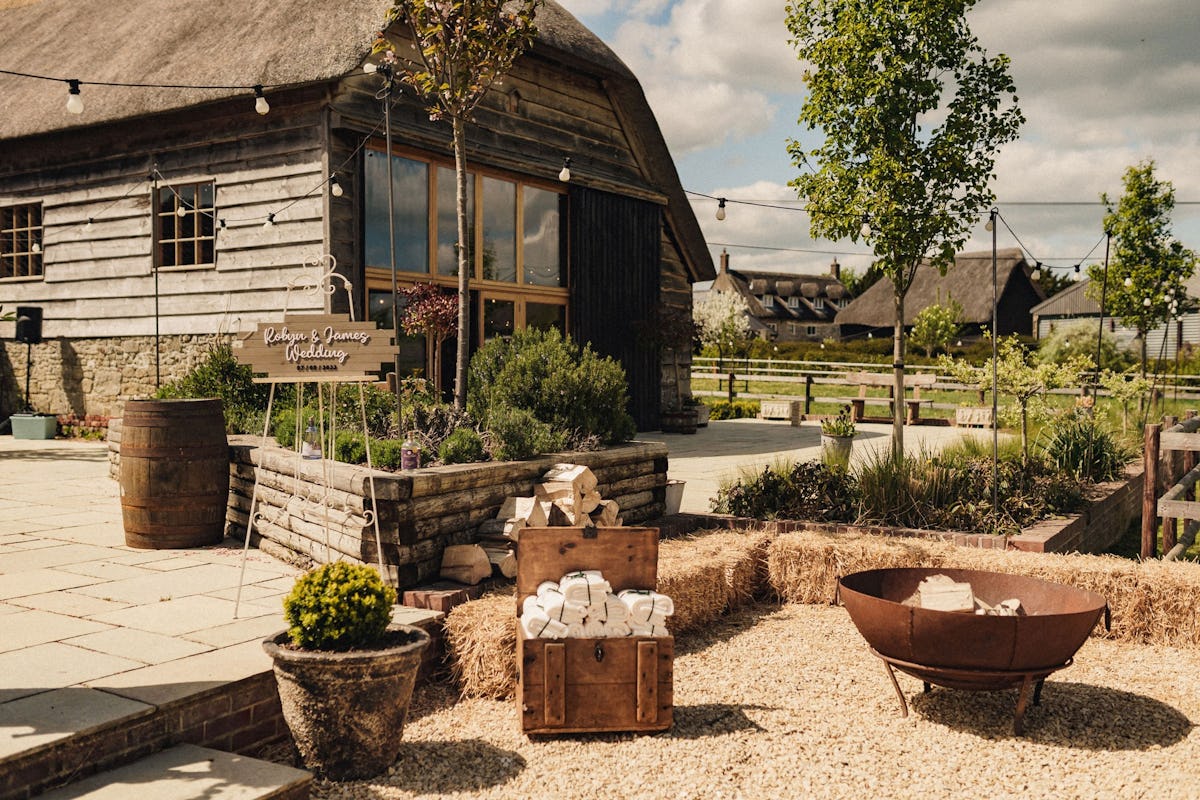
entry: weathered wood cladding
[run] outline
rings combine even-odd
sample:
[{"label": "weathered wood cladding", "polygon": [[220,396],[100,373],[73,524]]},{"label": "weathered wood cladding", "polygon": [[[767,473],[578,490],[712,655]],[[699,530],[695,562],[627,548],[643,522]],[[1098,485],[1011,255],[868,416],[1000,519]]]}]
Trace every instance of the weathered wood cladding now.
[{"label": "weathered wood cladding", "polygon": [[625,367],[630,393],[630,411],[640,430],[657,429],[660,404],[658,354],[642,345],[638,332],[639,326],[648,324],[659,301],[661,230],[661,207],[651,203],[573,186],[570,195],[570,227],[572,333],[578,342],[589,342],[598,353],[616,358]]},{"label": "weathered wood cladding", "polygon": [[[218,104],[211,109],[211,125],[195,126],[195,111],[146,124],[119,124],[5,144],[6,156],[0,168],[0,203],[42,202],[44,213],[44,279],[4,283],[5,302],[43,306],[48,337],[143,336],[154,333],[153,213],[150,171],[156,167],[170,185],[213,179],[216,186],[216,215],[228,224],[216,234],[214,267],[162,268],[158,275],[159,332],[165,335],[209,333],[277,316],[284,303],[288,280],[314,271],[304,265],[325,251],[324,200],[318,186],[326,177],[320,106],[309,101],[298,106],[278,103],[269,120]],[[293,293],[292,308],[321,310],[323,298]],[[274,227],[264,229],[262,221],[269,212],[276,212]],[[298,98],[313,100],[311,90]]]},{"label": "weathered wood cladding", "polygon": [[[638,524],[662,515],[667,463],[665,446],[658,443],[634,443],[596,452],[552,454],[520,462],[501,462],[440,467],[403,473],[374,472],[346,464],[301,461],[295,453],[276,448],[261,448],[259,438],[231,437],[231,488],[227,522],[228,535],[244,539],[257,472],[258,496],[254,537],[259,546],[306,565],[345,557],[369,564],[379,561],[372,510],[377,515],[384,560],[393,579],[403,588],[436,577],[443,549],[448,545],[475,542],[480,524],[495,517],[506,496],[532,496],[534,485],[553,464],[567,461],[587,465],[596,475],[601,496],[618,501],[624,524]],[[370,481],[374,481],[375,501],[371,501]]]}]

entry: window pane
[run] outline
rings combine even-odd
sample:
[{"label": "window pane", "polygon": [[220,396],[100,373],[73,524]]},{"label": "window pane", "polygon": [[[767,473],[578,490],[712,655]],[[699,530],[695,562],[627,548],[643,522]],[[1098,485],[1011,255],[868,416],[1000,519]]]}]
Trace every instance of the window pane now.
[{"label": "window pane", "polygon": [[532,329],[547,330],[556,329],[561,333],[565,334],[565,307],[558,304],[549,304],[529,302],[526,305],[526,327]]},{"label": "window pane", "polygon": [[164,187],[159,189],[158,205],[160,213],[174,213],[175,209],[175,199],[174,195],[169,189]]},{"label": "window pane", "polygon": [[[393,156],[392,161],[394,185],[396,267],[398,271],[428,272],[427,244],[428,197],[427,164]],[[387,210],[388,206],[387,163],[383,154],[369,150],[365,162],[365,183],[366,195],[365,218],[366,262],[369,266],[389,268],[391,263],[387,241],[388,233]]]},{"label": "window pane", "polygon": [[524,281],[529,284],[544,286],[563,286],[560,265],[560,194],[526,186],[523,191],[524,230],[523,235]]},{"label": "window pane", "polygon": [[199,208],[209,209],[213,208],[214,202],[214,185],[211,183],[205,183],[200,185],[199,190]]},{"label": "window pane", "polygon": [[485,341],[495,337],[511,335],[514,329],[515,313],[515,302],[510,300],[484,299],[483,337]]},{"label": "window pane", "polygon": [[[400,369],[402,377],[424,375],[426,363],[425,352],[425,337],[418,335],[405,335],[402,329],[399,350]],[[392,293],[383,291],[370,291],[368,295],[368,314],[371,321],[376,323],[385,335],[394,330],[392,311]],[[394,371],[390,364],[384,374]],[[401,298],[401,313],[403,314],[403,298]]]},{"label": "window pane", "polygon": [[[457,204],[456,174],[454,169],[439,166],[437,174],[437,237],[438,241],[437,260],[438,275],[457,276],[458,272],[457,257],[454,247],[457,241]],[[473,267],[474,215],[474,175],[467,173],[467,250],[468,272]]]},{"label": "window pane", "polygon": [[483,182],[483,225],[484,229],[483,258],[483,279],[516,282],[515,251],[515,183],[484,177]]}]

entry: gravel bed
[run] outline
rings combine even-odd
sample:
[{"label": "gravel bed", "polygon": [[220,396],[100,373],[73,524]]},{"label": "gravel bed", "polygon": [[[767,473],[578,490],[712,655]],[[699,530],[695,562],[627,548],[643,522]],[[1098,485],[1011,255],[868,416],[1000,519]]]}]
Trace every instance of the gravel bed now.
[{"label": "gravel bed", "polygon": [[370,781],[315,784],[313,798],[605,798],[935,798],[1196,798],[1200,790],[1200,688],[1200,652],[1088,639],[1073,665],[1048,679],[1040,706],[1028,710],[1024,738],[1011,733],[1016,692],[967,692],[936,688],[925,696],[917,680],[898,675],[913,712],[905,719],[881,663],[871,655],[843,609],[824,606],[758,604],[729,615],[703,633],[678,639],[675,678],[675,726],[655,736],[599,735],[530,740],[520,733],[514,702],[472,700],[456,703],[453,688],[434,684],[418,690],[404,735],[406,744],[390,773]]}]

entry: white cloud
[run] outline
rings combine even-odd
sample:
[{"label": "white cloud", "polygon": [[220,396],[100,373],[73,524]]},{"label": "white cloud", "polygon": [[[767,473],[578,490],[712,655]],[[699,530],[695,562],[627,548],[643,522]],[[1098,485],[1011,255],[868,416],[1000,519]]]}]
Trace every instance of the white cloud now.
[{"label": "white cloud", "polygon": [[770,125],[776,110],[765,95],[756,92],[740,93],[729,84],[689,82],[682,81],[673,87],[657,86],[646,89],[648,99],[671,150],[677,156],[712,147],[756,133]]}]

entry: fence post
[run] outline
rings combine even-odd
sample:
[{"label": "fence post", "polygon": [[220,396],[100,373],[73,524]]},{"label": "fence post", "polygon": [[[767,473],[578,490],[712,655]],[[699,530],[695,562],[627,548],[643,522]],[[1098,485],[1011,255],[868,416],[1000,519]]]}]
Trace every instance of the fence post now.
[{"label": "fence post", "polygon": [[[1166,450],[1162,453],[1164,460],[1164,473],[1163,484],[1168,490],[1180,479],[1176,469],[1177,451]],[[1164,553],[1169,552],[1175,546],[1177,539],[1177,520],[1173,518],[1164,518],[1162,525],[1163,531],[1162,535],[1163,539],[1162,549]],[[1167,415],[1163,419],[1162,430],[1169,430],[1175,426],[1177,421],[1176,417]]]},{"label": "fence post", "polygon": [[804,415],[809,416],[811,409],[812,397],[813,375],[805,375],[805,382],[804,407]]},{"label": "fence post", "polygon": [[728,400],[731,406],[736,395],[735,386],[735,373],[731,371],[728,375],[728,384],[727,388],[728,392]]},{"label": "fence post", "polygon": [[1144,560],[1156,557],[1157,531],[1158,523],[1157,508],[1158,464],[1161,426],[1157,424],[1146,424],[1144,435],[1144,476],[1140,556]]}]

